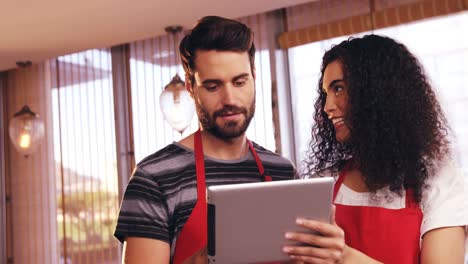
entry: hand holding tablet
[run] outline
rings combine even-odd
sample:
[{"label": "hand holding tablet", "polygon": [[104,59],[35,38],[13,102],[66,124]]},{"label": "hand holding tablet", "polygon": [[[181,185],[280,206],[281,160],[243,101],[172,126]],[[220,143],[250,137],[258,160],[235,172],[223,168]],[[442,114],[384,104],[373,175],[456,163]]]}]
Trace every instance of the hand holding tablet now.
[{"label": "hand holding tablet", "polygon": [[343,263],[344,252],[346,248],[343,229],[338,226],[335,221],[335,207],[333,204],[332,211],[331,223],[327,223],[320,221],[299,218],[295,222],[300,226],[302,226],[317,234],[300,233],[296,232],[287,232],[285,235],[286,239],[303,243],[303,245],[295,246],[287,246],[283,247],[283,251],[289,255],[291,259],[299,261],[311,262],[332,260],[332,263]]}]

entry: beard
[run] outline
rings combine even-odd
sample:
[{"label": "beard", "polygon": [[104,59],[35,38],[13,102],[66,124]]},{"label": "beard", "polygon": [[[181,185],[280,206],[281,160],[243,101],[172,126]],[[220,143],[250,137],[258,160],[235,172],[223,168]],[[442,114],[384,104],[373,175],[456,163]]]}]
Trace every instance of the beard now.
[{"label": "beard", "polygon": [[[211,115],[209,113],[205,108],[198,103],[198,100],[195,100],[196,109],[201,126],[203,129],[219,139],[227,140],[239,137],[245,133],[254,115],[255,111],[255,99],[254,99],[248,109],[244,107],[239,107],[232,105],[225,105],[223,108],[216,111]],[[221,126],[216,123],[216,119],[221,116],[229,112],[235,114],[242,114],[244,117],[244,119],[240,121],[235,120],[226,122]]]}]

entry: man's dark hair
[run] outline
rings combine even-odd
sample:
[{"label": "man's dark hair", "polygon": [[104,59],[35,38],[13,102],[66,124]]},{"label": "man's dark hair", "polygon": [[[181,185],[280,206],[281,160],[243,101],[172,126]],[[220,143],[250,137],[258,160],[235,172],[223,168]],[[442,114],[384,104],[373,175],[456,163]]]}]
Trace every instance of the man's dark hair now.
[{"label": "man's dark hair", "polygon": [[[449,150],[449,141],[447,137],[449,129],[439,103],[418,60],[404,45],[390,38],[376,35],[368,35],[361,38],[352,38],[334,46],[324,54],[322,64],[318,90],[319,95],[315,103],[314,125],[312,131],[312,140],[310,144],[309,159],[307,166],[307,173],[315,173],[329,167],[339,171],[351,156],[364,177],[367,188],[372,192],[387,186],[394,192],[399,193],[408,185],[414,188],[417,200],[420,201],[422,190],[429,173],[440,160],[444,158]],[[336,140],[333,125],[324,111],[326,95],[322,89],[324,71],[329,64],[337,60],[341,62],[348,95],[348,106],[345,121],[350,130],[350,139],[345,143],[341,143]]]},{"label": "man's dark hair", "polygon": [[186,81],[190,81],[193,85],[194,81],[194,76],[196,53],[197,50],[206,50],[248,52],[252,74],[254,74],[255,64],[254,66],[255,47],[253,41],[253,32],[244,24],[237,21],[216,16],[206,16],[199,20],[197,24],[182,40],[179,47],[182,64],[186,74]]}]

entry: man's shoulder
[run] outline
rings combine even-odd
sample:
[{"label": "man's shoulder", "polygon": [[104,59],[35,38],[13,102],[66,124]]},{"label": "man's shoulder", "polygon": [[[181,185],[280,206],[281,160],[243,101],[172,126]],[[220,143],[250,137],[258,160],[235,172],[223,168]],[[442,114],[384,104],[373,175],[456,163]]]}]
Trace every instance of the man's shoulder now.
[{"label": "man's shoulder", "polygon": [[193,154],[194,153],[176,143],[172,143],[150,155],[141,160],[136,166],[138,170],[142,170],[147,173],[152,174],[170,169],[175,169],[182,168],[186,166],[194,163]]}]

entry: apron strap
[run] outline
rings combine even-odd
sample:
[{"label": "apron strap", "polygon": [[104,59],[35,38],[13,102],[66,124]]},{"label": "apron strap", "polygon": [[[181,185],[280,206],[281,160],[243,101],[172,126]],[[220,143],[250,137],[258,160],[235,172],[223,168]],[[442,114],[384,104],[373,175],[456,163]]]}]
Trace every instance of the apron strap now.
[{"label": "apron strap", "polygon": [[405,197],[405,204],[406,208],[419,208],[419,204],[416,202],[414,194],[414,189],[410,188],[406,188],[405,191],[406,192]]},{"label": "apron strap", "polygon": [[247,140],[248,145],[249,143],[249,148],[254,157],[255,160],[258,168],[259,169],[260,177],[263,178],[263,181],[272,181],[272,177],[268,175],[265,175],[265,173],[263,165],[251,141],[249,140]]},{"label": "apron strap", "polygon": [[415,194],[414,189],[415,184],[415,180],[411,180],[405,179],[405,185],[404,183],[405,188],[406,196],[405,194],[406,203],[406,207],[409,208],[414,208],[419,207],[419,205],[416,201],[414,194]]},{"label": "apron strap", "polygon": [[194,144],[196,168],[197,188],[197,201],[190,215],[178,236],[172,263],[177,264],[183,263],[188,259],[201,250],[207,245],[207,206],[205,186],[205,168],[200,129],[194,134]]},{"label": "apron strap", "polygon": [[205,173],[205,166],[202,141],[200,129],[196,131],[195,136],[194,148],[195,152],[196,166],[197,188],[197,200],[203,199],[203,201],[206,205],[206,194]]},{"label": "apron strap", "polygon": [[346,176],[348,169],[350,166],[351,162],[349,160],[341,171],[339,172],[339,176],[334,186],[333,193],[333,201],[334,201],[339,190]]}]

